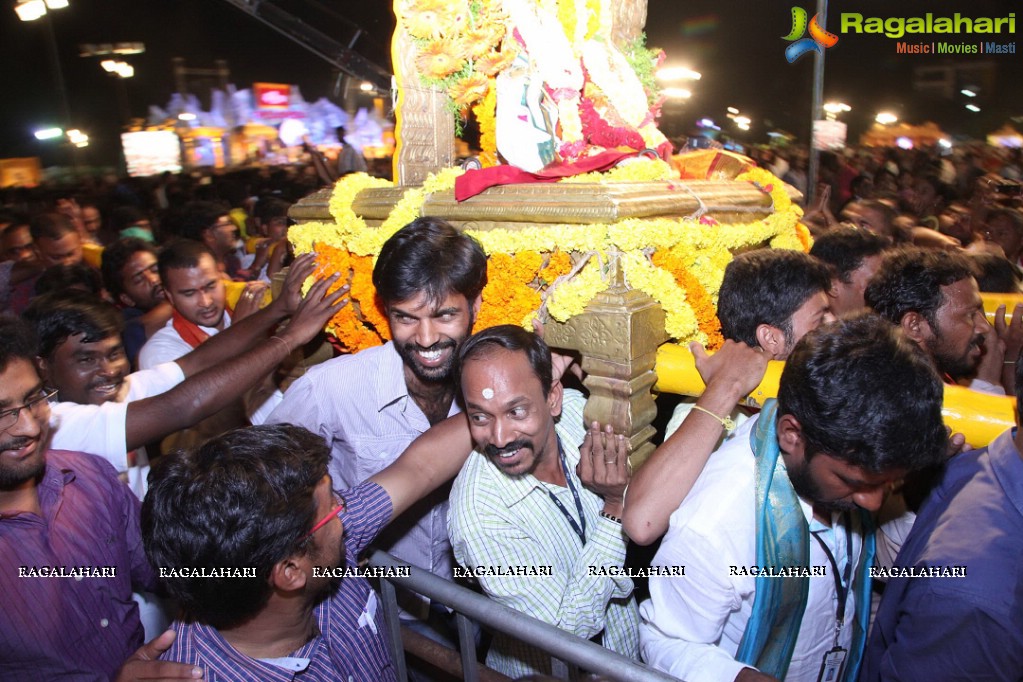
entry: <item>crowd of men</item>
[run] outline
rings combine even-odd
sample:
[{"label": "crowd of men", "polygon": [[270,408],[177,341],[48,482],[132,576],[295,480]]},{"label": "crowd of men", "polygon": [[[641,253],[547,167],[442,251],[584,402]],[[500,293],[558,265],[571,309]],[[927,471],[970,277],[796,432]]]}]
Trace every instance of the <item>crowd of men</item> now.
[{"label": "crowd of men", "polygon": [[[123,187],[105,197],[63,195],[29,213],[0,213],[0,527],[0,679],[388,680],[397,677],[376,586],[358,568],[371,546],[534,618],[685,680],[1002,680],[1023,678],[1023,438],[1013,428],[979,451],[942,424],[943,385],[1015,397],[1022,392],[1023,304],[987,319],[980,293],[988,278],[1017,293],[1023,229],[1010,158],[1001,168],[982,168],[983,155],[944,160],[896,155],[834,159],[831,192],[811,200],[806,219],[816,237],[811,253],[763,249],[739,253],[725,270],[717,302],[724,344],[713,353],[691,346],[707,390],[676,405],[656,451],[634,473],[629,438],[583,418],[582,373],[534,332],[513,326],[475,328],[488,268],[479,243],[437,217],[417,218],[386,240],[372,275],[390,342],[296,369],[305,347],[346,302],[341,272],[303,286],[316,270],[312,255],[293,256],[287,243],[288,201],[271,193],[249,200],[226,184],[183,188],[167,177],[148,198]],[[552,674],[550,656],[504,632],[476,634],[488,666],[512,678]],[[411,593],[401,598],[401,624],[447,647],[459,646],[451,610]],[[774,360],[785,360],[777,397],[756,409],[740,406]],[[638,566],[626,555],[629,545],[656,545],[652,560]],[[286,267],[280,291],[270,300],[267,282]],[[904,190],[884,188],[904,171],[914,179]],[[648,595],[638,589],[635,568],[649,576]],[[431,679],[435,670],[413,667],[415,679]]]}]

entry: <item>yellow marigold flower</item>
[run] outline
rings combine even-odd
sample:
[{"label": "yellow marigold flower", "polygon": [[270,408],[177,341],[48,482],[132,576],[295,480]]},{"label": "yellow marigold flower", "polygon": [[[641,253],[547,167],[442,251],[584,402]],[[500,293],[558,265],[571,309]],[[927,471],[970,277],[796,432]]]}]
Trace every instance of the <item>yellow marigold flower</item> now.
[{"label": "yellow marigold flower", "polygon": [[493,76],[504,69],[512,63],[517,55],[517,50],[511,48],[506,41],[503,48],[500,52],[492,51],[485,54],[479,58],[474,62],[474,68],[475,70],[488,76]]},{"label": "yellow marigold flower", "polygon": [[455,105],[460,109],[467,107],[480,100],[487,94],[489,87],[489,79],[485,75],[478,73],[474,73],[455,82],[448,88],[447,93]]},{"label": "yellow marigold flower", "polygon": [[450,22],[451,11],[449,3],[445,0],[417,0],[413,3],[407,3],[402,7],[401,20],[407,32],[416,38],[429,39],[439,37],[441,33],[441,29]]},{"label": "yellow marigold flower", "polygon": [[495,47],[500,38],[499,37],[495,40],[493,31],[487,25],[467,30],[461,37],[461,43],[463,47],[463,51],[467,58],[475,60],[482,57]]},{"label": "yellow marigold flower", "polygon": [[430,79],[441,80],[463,68],[465,59],[457,44],[451,40],[442,38],[433,40],[421,47],[416,60],[416,66],[421,76]]}]

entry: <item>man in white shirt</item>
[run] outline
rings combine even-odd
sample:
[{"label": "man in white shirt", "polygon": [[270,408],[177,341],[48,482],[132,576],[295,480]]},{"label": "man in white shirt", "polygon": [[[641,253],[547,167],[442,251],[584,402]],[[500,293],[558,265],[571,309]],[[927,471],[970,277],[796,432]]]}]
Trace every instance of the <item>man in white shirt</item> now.
[{"label": "man in white shirt", "polygon": [[[373,272],[373,282],[385,313],[391,342],[322,363],[294,382],[267,422],[301,425],[324,438],[331,448],[330,473],[338,487],[354,487],[393,463],[414,439],[449,416],[460,412],[457,384],[453,371],[459,348],[471,332],[486,281],[486,256],[478,243],[442,220],[423,216],[399,230],[383,245]],[[448,490],[439,489],[418,503],[380,536],[379,545],[403,560],[451,580],[453,563],[447,528]],[[403,622],[427,636],[451,642],[447,611],[422,599],[402,599]],[[427,628],[421,624],[428,619],[434,622]]]},{"label": "man in white shirt", "polygon": [[863,651],[869,608],[869,571],[873,553],[873,526],[868,513],[879,508],[890,485],[908,473],[943,461],[947,440],[941,418],[942,382],[916,345],[876,315],[865,313],[812,331],[795,346],[782,376],[777,403],[771,401],[713,456],[680,507],[672,514],[668,530],[653,565],[686,565],[686,577],[651,577],[651,599],[641,606],[641,653],[647,662],[690,682],[730,680],[854,680]]},{"label": "man in white shirt", "polygon": [[[173,307],[172,318],[146,342],[139,354],[139,369],[150,369],[160,364],[173,361],[193,350],[209,338],[230,327],[234,313],[227,305],[225,282],[212,252],[201,243],[190,240],[180,240],[167,246],[159,255],[158,266],[166,297]],[[188,434],[169,443],[169,447],[188,447],[229,429],[243,425],[247,417],[254,423],[260,423],[283,398],[283,394],[275,389],[268,397],[251,406],[251,410],[245,410],[241,402],[191,429]],[[239,308],[256,309],[265,289],[265,283],[249,284],[239,300]]]},{"label": "man in white shirt", "polygon": [[[315,284],[304,297],[301,293],[302,282],[316,269],[312,255],[304,255],[294,262],[279,298],[204,345],[170,363],[129,375],[117,328],[119,317],[115,314],[110,329],[101,324],[94,328],[51,307],[67,307],[68,295],[39,302],[26,317],[40,339],[40,365],[45,383],[60,392],[51,410],[53,428],[51,448],[94,453],[110,462],[120,474],[128,470],[127,452],[193,424],[224,407],[288,356],[291,350],[309,341],[345,302],[340,299],[349,290],[346,286],[327,296],[324,289],[338,280],[339,274]],[[274,337],[266,338],[269,331],[291,316],[288,326]]]}]

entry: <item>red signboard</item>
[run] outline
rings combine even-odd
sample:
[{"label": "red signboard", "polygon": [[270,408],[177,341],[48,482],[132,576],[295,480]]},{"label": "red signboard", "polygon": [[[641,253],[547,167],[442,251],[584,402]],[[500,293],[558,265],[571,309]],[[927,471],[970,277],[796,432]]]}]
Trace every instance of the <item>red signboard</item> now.
[{"label": "red signboard", "polygon": [[290,101],[290,94],[291,86],[287,84],[265,83],[254,83],[253,90],[258,110],[285,111],[289,109]]}]

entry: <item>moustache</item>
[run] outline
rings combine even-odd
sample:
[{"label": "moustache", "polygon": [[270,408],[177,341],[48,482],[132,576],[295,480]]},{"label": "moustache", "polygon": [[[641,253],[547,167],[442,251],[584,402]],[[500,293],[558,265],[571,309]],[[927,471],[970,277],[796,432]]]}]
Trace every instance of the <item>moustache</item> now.
[{"label": "moustache", "polygon": [[19,450],[33,443],[35,439],[22,437],[21,438],[17,438],[6,441],[0,442],[0,452],[7,451]]},{"label": "moustache", "polygon": [[523,448],[533,449],[532,443],[525,439],[518,439],[502,447],[497,447],[490,443],[483,447],[484,454],[490,457],[499,457],[505,454],[509,454]]}]

